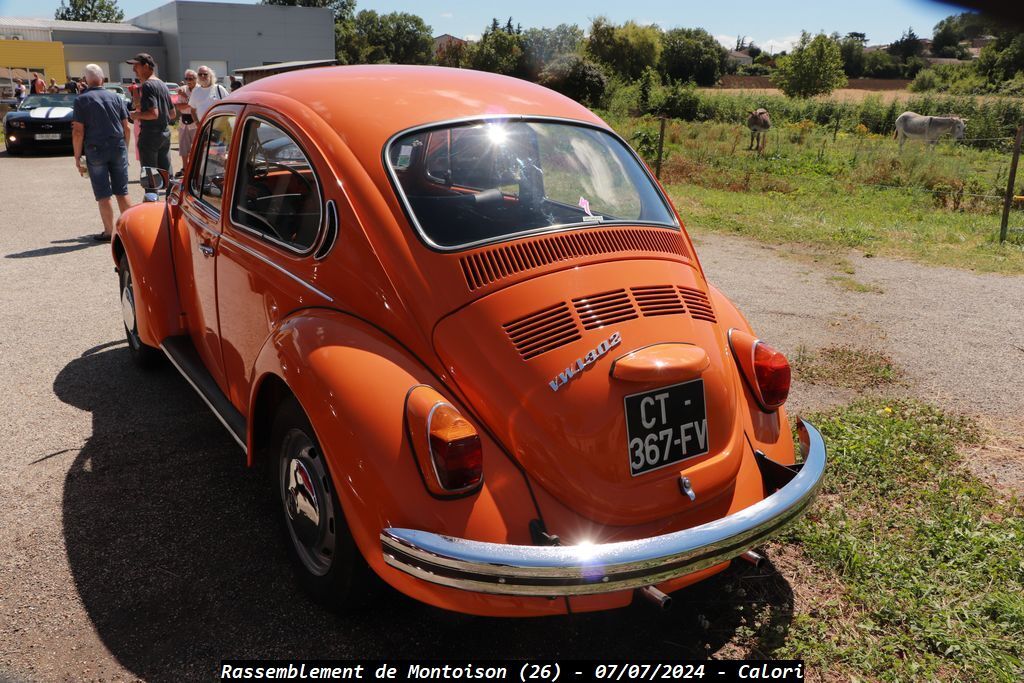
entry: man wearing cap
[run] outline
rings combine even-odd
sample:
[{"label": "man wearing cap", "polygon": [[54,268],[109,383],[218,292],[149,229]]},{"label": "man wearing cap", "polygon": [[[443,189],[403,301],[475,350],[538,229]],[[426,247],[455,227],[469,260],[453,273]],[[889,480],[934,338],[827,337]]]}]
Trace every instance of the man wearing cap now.
[{"label": "man wearing cap", "polygon": [[141,122],[138,143],[141,165],[163,169],[171,174],[170,155],[170,133],[168,129],[168,123],[176,118],[176,112],[167,86],[153,74],[157,65],[150,54],[140,53],[126,62],[133,65],[133,71],[141,82],[141,95],[140,104],[133,117]]}]

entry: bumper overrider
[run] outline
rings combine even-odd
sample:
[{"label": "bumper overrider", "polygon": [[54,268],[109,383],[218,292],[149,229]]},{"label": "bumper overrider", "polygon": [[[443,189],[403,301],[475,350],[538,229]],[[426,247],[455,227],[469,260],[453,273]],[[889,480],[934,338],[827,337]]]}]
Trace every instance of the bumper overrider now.
[{"label": "bumper overrider", "polygon": [[386,528],[381,533],[383,556],[389,565],[425,581],[480,593],[526,596],[566,596],[604,593],[651,585],[720,564],[761,543],[797,519],[817,495],[825,469],[826,449],[821,435],[810,423],[798,420],[798,433],[805,460],[798,466],[784,466],[768,459],[759,451],[756,455],[768,495],[756,504],[721,519],[681,531],[638,540],[592,545],[560,546],[528,546],[481,542],[410,529]]}]

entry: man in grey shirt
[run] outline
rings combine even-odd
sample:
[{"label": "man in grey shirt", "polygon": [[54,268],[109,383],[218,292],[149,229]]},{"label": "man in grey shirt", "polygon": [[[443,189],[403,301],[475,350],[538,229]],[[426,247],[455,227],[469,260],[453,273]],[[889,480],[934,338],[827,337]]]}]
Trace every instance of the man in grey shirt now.
[{"label": "man in grey shirt", "polygon": [[150,54],[140,53],[126,62],[133,65],[133,70],[141,83],[141,103],[133,117],[141,122],[138,144],[141,166],[146,167],[157,167],[171,173],[170,156],[170,133],[168,129],[169,122],[175,119],[177,114],[168,89],[164,83],[153,74],[157,65]]}]

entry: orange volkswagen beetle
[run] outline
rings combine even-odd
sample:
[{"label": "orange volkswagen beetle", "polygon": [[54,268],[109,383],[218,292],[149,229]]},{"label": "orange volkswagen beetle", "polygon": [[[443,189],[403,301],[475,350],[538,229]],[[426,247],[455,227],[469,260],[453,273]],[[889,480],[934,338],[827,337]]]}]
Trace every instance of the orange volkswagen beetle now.
[{"label": "orange volkswagen beetle", "polygon": [[817,493],[825,465],[825,445],[812,425],[797,423],[804,456],[799,466],[784,409],[791,375],[785,356],[758,340],[737,308],[706,280],[690,240],[660,186],[631,148],[591,111],[556,93],[525,81],[466,70],[403,66],[358,66],[299,71],[259,80],[214,106],[203,120],[181,181],[169,183],[164,200],[138,205],[120,218],[112,244],[127,338],[135,361],[145,365],[164,354],[185,376],[244,450],[250,466],[265,463],[275,479],[290,550],[303,583],[318,599],[343,608],[361,599],[374,575],[417,600],[446,609],[491,616],[551,615],[622,607],[639,595],[667,607],[669,593],[720,571],[800,515]]}]

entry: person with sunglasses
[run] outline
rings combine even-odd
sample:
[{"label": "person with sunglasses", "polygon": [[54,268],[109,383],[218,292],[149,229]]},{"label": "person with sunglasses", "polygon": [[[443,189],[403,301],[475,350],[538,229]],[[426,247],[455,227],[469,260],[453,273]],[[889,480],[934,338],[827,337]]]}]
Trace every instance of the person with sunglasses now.
[{"label": "person with sunglasses", "polygon": [[184,72],[184,82],[178,91],[176,106],[180,117],[179,132],[179,153],[181,160],[181,170],[177,173],[180,175],[186,166],[197,128],[196,122],[189,104],[189,100],[193,90],[197,85],[197,74],[195,70],[189,69]]},{"label": "person with sunglasses", "polygon": [[208,66],[204,65],[197,68],[198,84],[191,92],[189,103],[193,110],[196,121],[201,122],[207,112],[217,101],[225,99],[229,94],[226,88],[217,83],[215,72]]}]

